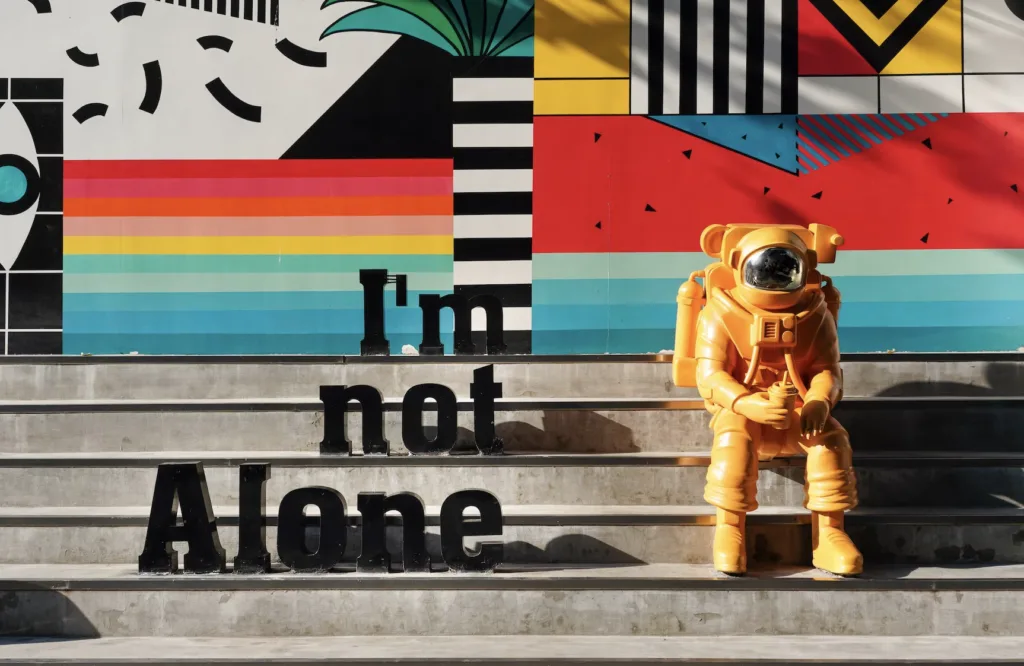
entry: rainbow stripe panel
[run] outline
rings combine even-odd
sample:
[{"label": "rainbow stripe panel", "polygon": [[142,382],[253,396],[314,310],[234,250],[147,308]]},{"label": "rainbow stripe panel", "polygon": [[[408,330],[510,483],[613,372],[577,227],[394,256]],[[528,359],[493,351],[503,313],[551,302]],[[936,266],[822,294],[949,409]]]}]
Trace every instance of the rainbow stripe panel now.
[{"label": "rainbow stripe panel", "polygon": [[65,164],[64,283],[64,354],[106,354],[358,354],[363,331],[363,306],[359,269],[381,269],[408,275],[409,307],[396,308],[393,296],[386,297],[388,338],[397,354],[403,345],[420,343],[421,315],[417,305],[419,293],[451,293],[453,285],[452,160],[280,160],[271,161],[79,161]]}]

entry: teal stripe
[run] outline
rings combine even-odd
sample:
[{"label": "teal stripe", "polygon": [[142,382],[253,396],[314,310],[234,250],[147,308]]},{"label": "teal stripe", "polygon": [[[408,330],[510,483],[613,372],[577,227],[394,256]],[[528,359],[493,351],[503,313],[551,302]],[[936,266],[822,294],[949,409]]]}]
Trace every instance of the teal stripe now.
[{"label": "teal stripe", "polygon": [[[64,312],[63,323],[65,334],[150,335],[183,334],[285,335],[308,334],[362,334],[364,322],[362,310],[335,309],[331,310],[282,310],[182,311],[157,312],[151,311]],[[386,309],[387,336],[409,336],[419,338],[422,327],[422,313],[419,308],[402,308],[392,307]],[[451,330],[453,323],[451,310],[444,310],[441,317],[441,330]]]},{"label": "teal stripe", "polygon": [[[359,355],[362,334],[308,334],[286,335],[235,334],[217,335],[203,334],[197,335],[175,334],[142,335],[132,334],[82,334],[65,332],[63,339],[63,354],[119,355],[134,352],[151,355],[236,355],[293,354]],[[419,345],[420,337],[396,338],[388,330],[392,355],[401,355],[403,344]],[[452,353],[452,334],[441,334],[447,353]]]},{"label": "teal stripe", "polygon": [[[1024,326],[1024,301],[954,301],[950,302],[901,302],[845,303],[840,312],[840,324],[847,328],[872,328],[881,325],[893,328],[958,327],[967,322],[976,327]],[[535,331],[548,330],[630,329],[657,329],[675,327],[676,307],[674,303],[659,304],[593,305],[535,305],[533,309],[533,327]]]},{"label": "teal stripe", "polygon": [[[315,310],[361,310],[363,306],[363,293],[359,291],[316,291],[294,292],[283,292],[195,293],[68,293],[64,295],[63,306],[64,312],[111,312],[154,311],[158,312],[179,311],[205,311],[266,310],[270,311]],[[411,308],[418,309],[419,294],[437,292],[408,292],[408,303]],[[394,287],[390,286],[384,302],[391,305],[395,303]]]},{"label": "teal stripe", "polygon": [[452,271],[453,263],[452,255],[64,255],[64,274],[100,273],[313,273],[357,273],[362,269],[385,268],[393,273],[447,273]]},{"label": "teal stripe", "polygon": [[[64,283],[64,294],[83,293],[161,293],[258,292],[361,291],[358,273],[304,273],[169,273],[165,274],[155,273],[94,273],[73,275],[65,272]],[[448,293],[452,291],[453,280],[451,271],[434,273],[408,273],[408,287],[413,290],[435,293]]]},{"label": "teal stripe", "polygon": [[[964,275],[1011,275],[1024,273],[1024,250],[980,250],[906,250],[840,251],[835,264],[821,266],[822,272],[832,276],[866,276],[943,275],[953,273]],[[675,253],[582,253],[534,254],[534,280],[554,279],[673,278],[684,280],[692,271],[704,269],[712,260],[704,254],[695,252]]]},{"label": "teal stripe", "polygon": [[[835,279],[844,303],[861,302],[892,302],[1011,301],[1024,294],[1024,274],[1008,275],[990,275],[864,276],[846,276]],[[648,304],[674,303],[677,291],[683,280],[678,278],[656,279],[605,279],[586,280],[552,279],[534,281],[534,304],[541,305]]]}]

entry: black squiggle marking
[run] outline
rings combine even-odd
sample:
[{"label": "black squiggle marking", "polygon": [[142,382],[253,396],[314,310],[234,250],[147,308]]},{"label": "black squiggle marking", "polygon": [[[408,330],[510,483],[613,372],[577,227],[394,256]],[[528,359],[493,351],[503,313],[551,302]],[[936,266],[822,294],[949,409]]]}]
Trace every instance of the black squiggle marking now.
[{"label": "black squiggle marking", "polygon": [[146,84],[146,91],[142,102],[139,108],[143,111],[152,114],[157,110],[162,94],[162,74],[160,65],[158,61],[151,61],[143,65]]},{"label": "black squiggle marking", "polygon": [[86,53],[76,46],[66,51],[68,56],[74,63],[84,67],[96,67],[101,63],[97,54]]},{"label": "black squiggle marking", "polygon": [[230,52],[234,42],[229,38],[217,35],[208,35],[203,37],[198,38],[197,42],[201,45],[204,50],[210,50],[212,49],[221,50],[225,52]]},{"label": "black squiggle marking", "polygon": [[302,66],[322,68],[327,67],[327,53],[309,50],[295,44],[286,38],[274,44],[277,50],[290,60]]},{"label": "black squiggle marking", "polygon": [[111,15],[119,22],[129,17],[136,16],[141,17],[144,13],[146,5],[142,2],[138,1],[127,2],[117,7],[111,11]]},{"label": "black squiggle marking", "polygon": [[50,4],[49,0],[28,0],[29,3],[32,4],[38,14],[52,13],[52,8]]},{"label": "black squiggle marking", "polygon": [[73,113],[73,117],[81,124],[92,118],[99,116],[105,116],[109,107],[105,104],[99,103],[91,103],[83,106]]},{"label": "black squiggle marking", "polygon": [[261,107],[249,104],[240,99],[231,92],[220,78],[216,78],[208,83],[206,86],[216,101],[217,101],[227,110],[238,117],[245,120],[256,123],[260,123],[261,119],[262,111]]}]

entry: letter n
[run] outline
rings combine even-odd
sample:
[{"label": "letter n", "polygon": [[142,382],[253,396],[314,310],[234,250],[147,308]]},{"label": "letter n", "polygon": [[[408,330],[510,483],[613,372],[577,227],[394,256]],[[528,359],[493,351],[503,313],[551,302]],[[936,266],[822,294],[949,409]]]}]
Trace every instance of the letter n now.
[{"label": "letter n", "polygon": [[488,354],[500,354],[506,351],[503,334],[504,325],[502,304],[497,297],[489,294],[480,294],[468,299],[460,294],[449,294],[442,297],[435,294],[420,294],[419,302],[422,313],[423,339],[419,349],[422,355],[442,355],[445,351],[440,339],[440,310],[448,306],[454,314],[454,352],[458,355],[475,354],[476,348],[472,338],[472,310],[480,306],[486,313],[486,342]]},{"label": "letter n", "polygon": [[426,549],[425,528],[425,509],[422,500],[415,494],[404,492],[389,496],[382,493],[359,493],[357,497],[358,506],[361,516],[361,552],[357,560],[357,569],[362,572],[388,573],[391,569],[391,560],[386,541],[386,515],[388,511],[398,511],[402,517],[402,539],[403,567],[405,572],[419,572],[430,571],[430,559]]},{"label": "letter n", "polygon": [[[178,563],[177,553],[171,545],[175,542],[187,541],[189,549],[184,558],[184,570],[189,573],[213,573],[226,571],[225,551],[221,546],[202,464],[197,463],[163,463],[158,466],[157,475],[143,552],[139,559],[139,571],[143,573],[172,573],[177,571]],[[179,503],[181,509],[182,525],[177,524]]]},{"label": "letter n", "polygon": [[321,444],[321,454],[352,454],[352,443],[347,436],[347,422],[348,404],[353,401],[359,402],[361,411],[362,445],[363,455],[388,455],[388,443],[384,435],[383,395],[375,387],[365,385],[353,386],[320,386],[320,398],[324,405],[324,438]]}]

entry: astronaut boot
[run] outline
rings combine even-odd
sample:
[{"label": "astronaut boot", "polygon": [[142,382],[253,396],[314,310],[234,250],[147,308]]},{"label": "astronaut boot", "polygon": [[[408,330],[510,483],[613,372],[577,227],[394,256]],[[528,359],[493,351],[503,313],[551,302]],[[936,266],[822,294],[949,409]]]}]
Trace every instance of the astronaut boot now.
[{"label": "astronaut boot", "polygon": [[713,557],[714,567],[717,571],[731,575],[741,575],[746,572],[745,513],[728,511],[718,508],[716,516],[716,525],[713,548]]},{"label": "astronaut boot", "polygon": [[863,572],[863,557],[844,530],[844,511],[834,512],[812,512],[812,531],[813,565],[817,568],[841,576],[856,576]]}]

